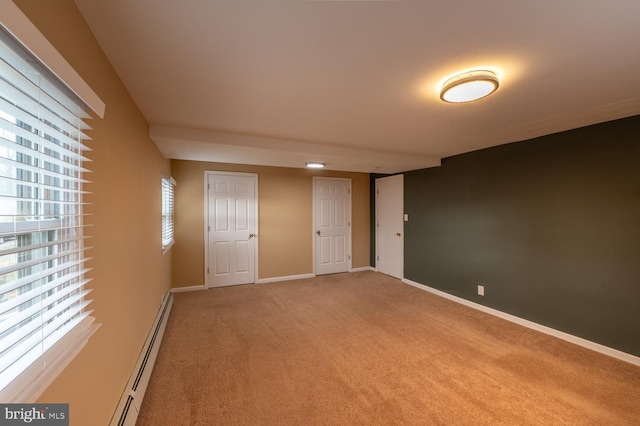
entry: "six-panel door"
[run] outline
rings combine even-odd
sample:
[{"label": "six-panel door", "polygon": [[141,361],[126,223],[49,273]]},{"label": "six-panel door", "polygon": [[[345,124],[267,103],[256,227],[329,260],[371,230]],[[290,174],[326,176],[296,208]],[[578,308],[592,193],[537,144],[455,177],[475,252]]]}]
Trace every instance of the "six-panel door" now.
[{"label": "six-panel door", "polygon": [[316,246],[315,250],[316,260],[316,275],[318,275],[350,271],[351,240],[350,224],[351,218],[351,196],[350,191],[351,181],[347,179],[316,178],[314,181]]},{"label": "six-panel door", "polygon": [[257,237],[256,232],[256,176],[236,174],[209,174],[208,179],[208,280],[208,287],[215,287],[251,283],[255,283],[255,246]]}]

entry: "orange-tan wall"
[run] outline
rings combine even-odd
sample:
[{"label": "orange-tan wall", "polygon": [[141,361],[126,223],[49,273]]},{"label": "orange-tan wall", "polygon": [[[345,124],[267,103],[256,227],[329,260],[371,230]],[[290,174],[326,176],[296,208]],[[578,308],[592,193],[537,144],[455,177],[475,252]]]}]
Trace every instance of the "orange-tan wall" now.
[{"label": "orange-tan wall", "polygon": [[259,245],[258,270],[259,279],[282,277],[313,273],[313,183],[313,176],[351,178],[352,182],[352,268],[369,267],[370,234],[369,221],[369,174],[325,171],[314,171],[302,169],[239,165],[190,161],[172,160],[172,175],[176,182],[176,217],[175,226],[176,242],[173,248],[173,287],[201,286],[205,283],[204,272],[205,267],[204,208],[205,199],[204,182],[205,171],[228,171],[258,174],[258,201],[259,205],[258,236]]},{"label": "orange-tan wall", "polygon": [[92,204],[87,207],[91,250],[87,254],[94,259],[87,263],[93,270],[87,275],[94,280],[90,283],[93,315],[101,326],[87,345],[38,400],[44,403],[70,403],[71,425],[108,425],[160,306],[160,299],[170,288],[171,266],[171,251],[163,255],[161,249],[161,174],[170,174],[170,162],[161,155],[148,135],[148,125],[95,40],[73,0],[14,1],[107,105],[105,118],[90,120],[93,130],[88,133],[94,140],[87,143],[94,150],[88,154],[92,162],[87,166],[94,171],[86,177],[93,182],[86,187],[93,193],[85,198]]}]

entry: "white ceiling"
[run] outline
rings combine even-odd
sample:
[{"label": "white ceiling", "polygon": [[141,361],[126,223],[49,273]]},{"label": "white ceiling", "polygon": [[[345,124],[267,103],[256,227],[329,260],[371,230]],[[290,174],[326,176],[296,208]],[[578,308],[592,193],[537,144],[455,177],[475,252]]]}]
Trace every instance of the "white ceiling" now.
[{"label": "white ceiling", "polygon": [[[150,135],[166,158],[297,167],[310,160],[326,161],[329,169],[367,172],[392,173],[439,165],[440,158],[640,113],[640,0],[554,0],[373,1],[231,0],[75,0],[91,29],[150,125]],[[502,76],[501,87],[494,95],[471,104],[446,104],[439,100],[438,85],[449,74],[472,67],[489,68]]]}]

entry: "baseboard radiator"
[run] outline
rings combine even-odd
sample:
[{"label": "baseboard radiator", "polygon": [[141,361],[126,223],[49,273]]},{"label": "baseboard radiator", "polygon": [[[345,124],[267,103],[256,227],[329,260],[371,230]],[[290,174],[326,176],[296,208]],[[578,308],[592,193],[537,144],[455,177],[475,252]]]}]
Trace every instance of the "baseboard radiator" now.
[{"label": "baseboard radiator", "polygon": [[134,426],[136,422],[151,374],[154,365],[169,316],[173,302],[173,294],[169,291],[163,300],[154,323],[145,342],[139,358],[137,362],[110,423],[110,426]]}]

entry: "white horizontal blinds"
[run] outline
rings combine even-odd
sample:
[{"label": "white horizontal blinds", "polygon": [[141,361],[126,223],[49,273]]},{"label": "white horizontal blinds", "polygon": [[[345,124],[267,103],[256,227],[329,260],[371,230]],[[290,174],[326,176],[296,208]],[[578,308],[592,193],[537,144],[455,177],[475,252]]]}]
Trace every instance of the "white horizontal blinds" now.
[{"label": "white horizontal blinds", "polygon": [[173,243],[174,239],[174,195],[175,181],[171,178],[162,177],[162,248],[165,249]]},{"label": "white horizontal blinds", "polygon": [[71,329],[90,314],[88,306],[84,261],[83,208],[83,162],[88,161],[82,153],[88,149],[82,142],[86,137],[82,131],[89,128],[83,121],[87,116],[80,104],[54,81],[5,34],[0,31],[0,390],[6,386]]}]

